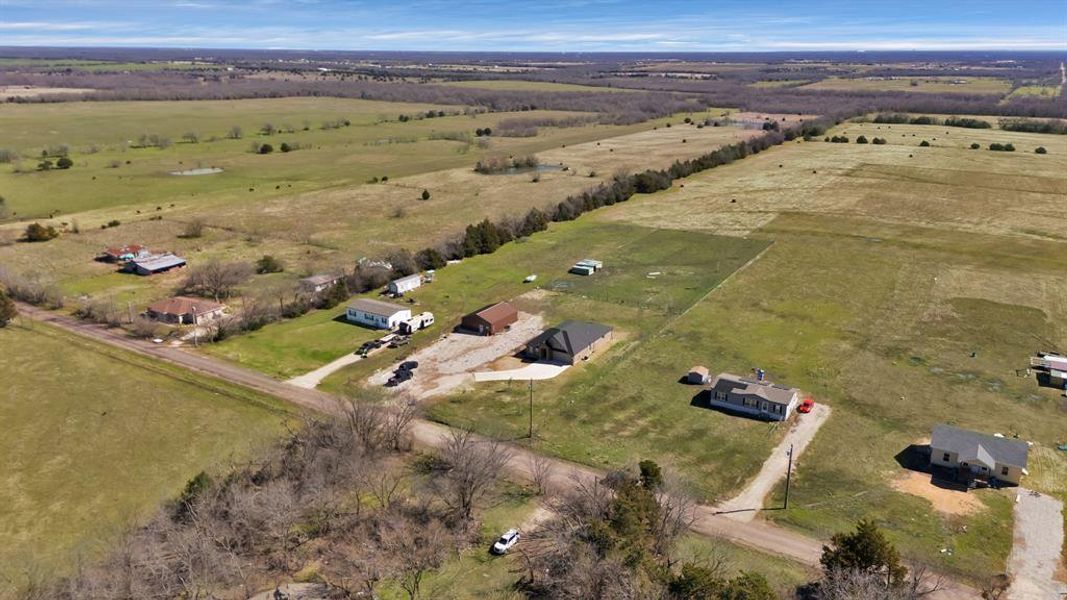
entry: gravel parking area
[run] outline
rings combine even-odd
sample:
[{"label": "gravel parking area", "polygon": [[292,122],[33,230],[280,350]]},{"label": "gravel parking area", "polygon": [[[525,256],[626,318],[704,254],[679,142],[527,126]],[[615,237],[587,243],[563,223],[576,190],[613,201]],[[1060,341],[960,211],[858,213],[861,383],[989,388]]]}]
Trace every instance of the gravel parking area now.
[{"label": "gravel parking area", "polygon": [[[514,352],[527,341],[537,335],[545,324],[541,316],[519,312],[519,320],[506,332],[492,336],[480,336],[454,332],[447,334],[433,344],[412,354],[404,361],[419,361],[419,366],[415,371],[413,379],[393,389],[410,394],[417,400],[445,394],[473,379],[471,373],[474,369]],[[367,380],[372,385],[383,385],[399,365],[398,363],[376,373]]]}]

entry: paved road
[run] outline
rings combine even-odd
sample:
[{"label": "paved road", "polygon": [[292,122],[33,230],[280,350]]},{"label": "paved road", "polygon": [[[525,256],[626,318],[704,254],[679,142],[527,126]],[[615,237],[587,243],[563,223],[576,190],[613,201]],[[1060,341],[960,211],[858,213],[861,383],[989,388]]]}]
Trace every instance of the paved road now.
[{"label": "paved road", "polygon": [[[22,315],[105,343],[238,384],[281,398],[306,409],[336,415],[340,409],[340,399],[324,392],[297,387],[230,363],[182,349],[130,338],[122,331],[80,321],[67,316],[19,304],[19,310]],[[718,515],[714,507],[699,504],[695,510],[695,519],[692,529],[699,534],[720,538],[766,553],[785,557],[810,566],[817,566],[823,542],[763,521],[742,522]],[[551,491],[558,492],[574,485],[578,481],[592,481],[603,477],[604,471],[554,458],[547,458],[553,465],[548,487]],[[445,425],[423,420],[413,423],[412,432],[414,444],[428,448],[441,448],[451,430]],[[513,457],[508,466],[511,476],[528,481],[532,480],[534,458],[538,454],[512,443]],[[969,600],[981,597],[975,589],[949,581],[945,590],[928,597],[934,600]]]}]

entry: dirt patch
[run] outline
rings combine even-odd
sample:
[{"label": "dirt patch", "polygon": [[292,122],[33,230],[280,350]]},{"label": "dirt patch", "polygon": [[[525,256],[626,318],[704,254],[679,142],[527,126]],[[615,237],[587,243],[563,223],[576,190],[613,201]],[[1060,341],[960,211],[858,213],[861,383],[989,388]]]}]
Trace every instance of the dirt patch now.
[{"label": "dirt patch", "polygon": [[912,471],[905,471],[902,475],[891,482],[892,487],[898,491],[920,497],[929,501],[938,512],[951,515],[966,515],[978,512],[986,508],[976,495],[972,493],[941,488],[933,484],[929,474]]}]

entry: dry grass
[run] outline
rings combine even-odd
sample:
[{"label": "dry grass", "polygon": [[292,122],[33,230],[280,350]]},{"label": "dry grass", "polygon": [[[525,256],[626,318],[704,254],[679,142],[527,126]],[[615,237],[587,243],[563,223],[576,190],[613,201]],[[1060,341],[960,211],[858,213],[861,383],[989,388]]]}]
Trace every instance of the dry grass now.
[{"label": "dry grass", "polygon": [[859,78],[853,79],[832,77],[804,86],[807,89],[850,91],[875,90],[882,91],[900,91],[924,93],[996,94],[1001,96],[1011,90],[1011,80],[991,77],[945,76],[929,76],[925,77],[903,77],[892,79],[869,79]]}]

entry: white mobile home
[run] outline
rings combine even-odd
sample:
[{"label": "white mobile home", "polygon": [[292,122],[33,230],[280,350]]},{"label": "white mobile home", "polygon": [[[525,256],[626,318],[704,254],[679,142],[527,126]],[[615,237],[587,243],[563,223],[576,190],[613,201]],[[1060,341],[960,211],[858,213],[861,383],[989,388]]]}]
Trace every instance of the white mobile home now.
[{"label": "white mobile home", "polygon": [[707,391],[707,399],[710,405],[770,420],[781,421],[788,419],[798,402],[799,390],[763,381],[748,380],[728,373],[721,373],[711,383]]},{"label": "white mobile home", "polygon": [[417,288],[421,286],[422,280],[420,274],[415,274],[397,279],[390,282],[387,289],[389,294],[394,295],[401,295]]},{"label": "white mobile home", "polygon": [[411,319],[411,310],[405,307],[377,300],[363,298],[352,301],[348,306],[346,312],[346,319],[351,322],[375,328],[392,330],[397,328],[401,323]]},{"label": "white mobile home", "polygon": [[930,446],[931,452],[930,458],[932,465],[954,470],[958,479],[976,479],[988,481],[994,480],[1018,485],[1027,465],[1029,445],[1024,441],[994,436],[947,425],[941,423],[933,429]]}]

